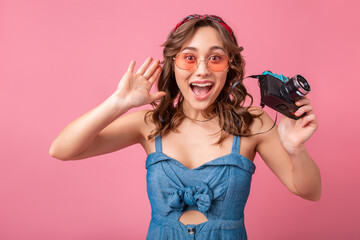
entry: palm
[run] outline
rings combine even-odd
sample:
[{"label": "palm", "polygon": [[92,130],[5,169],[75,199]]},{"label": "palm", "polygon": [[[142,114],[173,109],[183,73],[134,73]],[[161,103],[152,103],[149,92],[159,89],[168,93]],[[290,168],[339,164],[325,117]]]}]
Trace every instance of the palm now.
[{"label": "palm", "polygon": [[300,108],[301,113],[299,115],[306,112],[306,116],[297,120],[294,120],[287,117],[283,116],[279,124],[278,129],[281,141],[283,145],[286,150],[291,151],[302,146],[312,135],[316,130],[318,126],[318,122],[313,113],[313,110],[308,99],[303,99],[301,103],[306,103]]},{"label": "palm", "polygon": [[123,100],[127,104],[132,107],[136,107],[151,103],[156,100],[165,95],[165,92],[157,92],[153,94],[150,93],[151,88],[161,71],[161,67],[159,65],[159,61],[155,61],[153,65],[150,68],[149,66],[151,62],[151,58],[148,58],[135,74],[133,72],[135,65],[134,61],[131,62],[127,72],[124,75],[121,80],[115,93],[116,96]]},{"label": "palm", "polygon": [[131,102],[133,106],[139,106],[150,103],[150,95],[149,93],[152,85],[142,76],[133,73],[127,72],[123,77],[120,82],[118,88],[118,96],[124,98],[127,102]]}]

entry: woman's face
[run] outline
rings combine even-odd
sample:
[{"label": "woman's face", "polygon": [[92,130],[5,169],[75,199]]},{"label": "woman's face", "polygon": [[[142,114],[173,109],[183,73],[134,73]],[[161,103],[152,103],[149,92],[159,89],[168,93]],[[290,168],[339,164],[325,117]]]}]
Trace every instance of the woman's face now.
[{"label": "woman's face", "polygon": [[177,84],[184,98],[183,106],[186,111],[189,107],[195,110],[205,110],[214,103],[215,100],[221,91],[226,81],[227,73],[229,68],[220,72],[211,71],[206,65],[206,60],[213,55],[227,55],[224,48],[220,35],[213,27],[199,27],[195,33],[181,48],[180,53],[189,53],[185,56],[195,57],[198,61],[198,66],[191,70],[185,70],[181,69],[174,64],[175,76]]}]

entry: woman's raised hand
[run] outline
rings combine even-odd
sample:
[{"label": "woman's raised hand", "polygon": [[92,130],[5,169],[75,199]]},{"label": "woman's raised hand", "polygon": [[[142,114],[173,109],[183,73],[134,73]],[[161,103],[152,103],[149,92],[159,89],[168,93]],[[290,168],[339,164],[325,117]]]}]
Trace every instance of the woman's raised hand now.
[{"label": "woman's raised hand", "polygon": [[[119,117],[132,108],[148,104],[164,96],[166,92],[158,92],[150,94],[151,88],[161,72],[161,68],[157,59],[151,66],[152,58],[148,58],[141,66],[136,73],[133,73],[135,65],[135,61],[131,61],[128,69],[122,78],[115,92],[103,102],[95,108],[71,122],[64,128],[53,142],[49,151],[50,155],[61,160],[73,160],[86,158],[118,150],[130,145],[139,140],[138,136],[142,134],[139,129],[139,121],[120,120]],[[113,125],[111,124],[116,120],[120,121]]]},{"label": "woman's raised hand", "polygon": [[278,129],[281,141],[284,147],[289,153],[293,152],[302,147],[305,142],[311,137],[318,127],[318,122],[315,116],[312,105],[311,106],[310,101],[306,96],[304,98],[296,102],[296,106],[302,106],[294,113],[298,116],[300,116],[304,113],[306,114],[304,117],[297,120],[296,121],[287,117],[282,117],[282,118],[279,124]]},{"label": "woman's raised hand", "polygon": [[127,71],[122,78],[114,95],[125,102],[123,103],[130,108],[137,107],[148,104],[163,97],[166,93],[161,91],[151,94],[150,93],[151,88],[161,72],[160,61],[156,59],[153,64],[149,66],[153,59],[149,56],[137,71],[136,73],[133,72],[135,67],[135,61],[131,61]]}]

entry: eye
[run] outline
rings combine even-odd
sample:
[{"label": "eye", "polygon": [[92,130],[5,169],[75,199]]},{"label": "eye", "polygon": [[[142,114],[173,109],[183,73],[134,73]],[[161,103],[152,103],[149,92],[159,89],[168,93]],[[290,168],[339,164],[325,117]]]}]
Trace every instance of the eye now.
[{"label": "eye", "polygon": [[196,59],[193,55],[189,54],[184,54],[184,60],[188,62],[195,62],[196,60]]},{"label": "eye", "polygon": [[213,55],[209,57],[209,61],[213,62],[214,63],[221,62],[223,59],[224,58],[220,55]]}]

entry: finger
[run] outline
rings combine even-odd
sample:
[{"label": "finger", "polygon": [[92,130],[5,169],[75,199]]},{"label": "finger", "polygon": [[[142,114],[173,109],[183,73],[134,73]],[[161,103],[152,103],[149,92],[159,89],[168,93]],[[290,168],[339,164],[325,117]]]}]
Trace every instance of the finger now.
[{"label": "finger", "polygon": [[304,113],[311,113],[313,112],[313,108],[312,105],[304,105],[298,109],[295,113],[296,116],[300,116]]},{"label": "finger", "polygon": [[166,93],[162,91],[161,91],[154,93],[150,95],[151,102],[155,101],[166,95]]},{"label": "finger", "polygon": [[310,104],[310,100],[305,96],[305,97],[299,100],[295,103],[297,106],[302,106],[303,105]]},{"label": "finger", "polygon": [[150,58],[149,56],[138,70],[136,73],[140,75],[143,75],[150,64],[152,60],[151,56]]},{"label": "finger", "polygon": [[151,85],[154,83],[159,76],[161,72],[162,68],[161,70],[161,67],[157,67],[157,68],[156,70],[148,80]]},{"label": "finger", "polygon": [[311,115],[308,115],[303,118],[302,119],[301,126],[304,127],[313,122],[314,123],[316,123],[316,118],[314,114],[309,114]]},{"label": "finger", "polygon": [[133,73],[134,68],[136,63],[133,59],[130,63],[127,71],[131,73]]},{"label": "finger", "polygon": [[149,79],[154,73],[157,69],[157,68],[159,65],[160,61],[158,60],[156,60],[146,71],[143,75],[146,79]]}]

